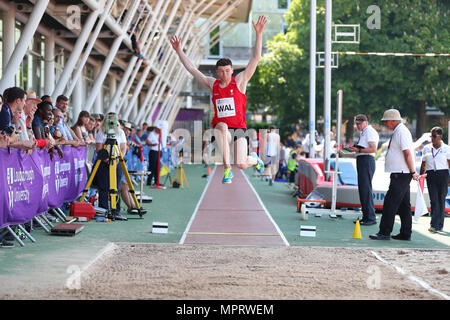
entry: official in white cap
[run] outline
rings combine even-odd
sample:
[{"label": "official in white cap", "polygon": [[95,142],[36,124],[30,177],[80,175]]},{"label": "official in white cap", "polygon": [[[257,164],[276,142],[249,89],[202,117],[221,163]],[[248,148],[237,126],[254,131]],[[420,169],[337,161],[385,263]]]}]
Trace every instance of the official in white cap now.
[{"label": "official in white cap", "polygon": [[395,109],[390,109],[384,112],[384,116],[381,120],[389,130],[393,130],[385,159],[385,171],[391,173],[390,178],[390,184],[383,203],[383,210],[378,233],[368,236],[372,239],[377,240],[390,240],[396,213],[398,212],[401,222],[400,233],[392,236],[393,239],[400,240],[410,240],[412,231],[412,219],[410,199],[410,185],[411,179],[418,180],[419,176],[415,169],[414,156],[414,150],[412,136],[410,132],[404,124],[399,111]]}]

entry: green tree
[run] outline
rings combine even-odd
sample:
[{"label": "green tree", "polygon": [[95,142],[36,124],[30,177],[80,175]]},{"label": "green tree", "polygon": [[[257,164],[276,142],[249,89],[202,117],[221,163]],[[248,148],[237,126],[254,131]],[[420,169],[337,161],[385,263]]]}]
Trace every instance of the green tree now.
[{"label": "green tree", "polygon": [[[339,68],[332,71],[332,101],[336,101],[336,91],[341,88],[344,93],[344,107],[343,118],[351,121],[356,113],[366,113],[373,122],[379,121],[385,109],[393,107],[398,108],[402,114],[410,119],[417,119],[417,135],[428,129],[425,125],[425,104],[440,108],[446,115],[450,113],[449,93],[448,88],[450,68],[449,57],[407,57],[339,55]],[[366,10],[373,4],[372,0],[342,0],[333,2],[333,15],[332,19],[334,24],[360,24],[360,44],[332,44],[332,51],[431,53],[448,53],[450,46],[449,22],[450,8],[450,1],[426,0],[377,1],[380,11],[380,29],[369,28],[367,22],[373,13]],[[310,15],[309,0],[294,0],[285,16],[289,31],[284,35],[278,35],[268,46],[269,52],[251,83],[250,90],[252,97],[258,96],[263,99],[255,99],[259,105],[251,105],[250,108],[261,108],[264,104],[279,117],[279,126],[300,118],[307,119],[309,111],[309,55]],[[317,51],[324,51],[324,1],[319,0],[317,8]],[[317,117],[323,113],[323,69],[316,69],[316,105]],[[332,102],[333,118],[336,104]]]}]

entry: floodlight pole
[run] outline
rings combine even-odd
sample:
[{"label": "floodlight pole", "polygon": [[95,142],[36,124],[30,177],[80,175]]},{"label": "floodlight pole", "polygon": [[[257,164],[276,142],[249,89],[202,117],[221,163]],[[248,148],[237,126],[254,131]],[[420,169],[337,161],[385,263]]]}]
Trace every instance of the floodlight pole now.
[{"label": "floodlight pole", "polygon": [[315,127],[316,99],[316,61],[315,63],[316,55],[316,0],[311,0],[310,3],[310,87],[309,104],[310,108],[309,121],[309,131],[310,135],[309,148],[309,158],[314,158],[315,154],[314,146],[315,134]]},{"label": "floodlight pole", "polygon": [[[324,167],[325,172],[330,172],[330,146],[331,104],[331,47],[332,13],[332,0],[326,0],[325,3],[325,62],[324,97],[324,145],[323,149]],[[326,173],[326,177],[328,180],[329,173]]]},{"label": "floodlight pole", "polygon": [[336,209],[337,193],[337,183],[339,172],[339,168],[338,164],[339,160],[339,150],[341,135],[342,110],[343,94],[343,90],[338,90],[337,95],[337,124],[336,128],[337,134],[336,141],[337,139],[337,149],[335,161],[335,168],[333,174],[332,197],[331,209],[331,213],[334,214]]}]

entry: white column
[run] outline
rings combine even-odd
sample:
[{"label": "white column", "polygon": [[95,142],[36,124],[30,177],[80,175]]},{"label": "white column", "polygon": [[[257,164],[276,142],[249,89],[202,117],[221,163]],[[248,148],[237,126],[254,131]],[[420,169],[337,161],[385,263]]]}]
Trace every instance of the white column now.
[{"label": "white column", "polygon": [[2,64],[2,70],[5,70],[8,62],[14,50],[15,44],[15,17],[16,11],[14,5],[10,5],[11,10],[5,10],[2,12],[3,26],[3,33]]},{"label": "white column", "polygon": [[316,102],[316,61],[315,63],[316,55],[316,0],[311,0],[310,3],[310,83],[309,110],[309,131],[310,135],[309,148],[309,157],[313,159],[315,151],[314,147],[315,133],[315,124]]},{"label": "white column", "polygon": [[102,28],[109,13],[111,7],[115,0],[108,0],[108,2],[98,21],[94,30],[91,34],[87,45],[85,49],[78,65],[75,72],[72,77],[72,82],[69,84],[65,93],[66,96],[70,96],[79,78],[93,48],[95,43]]},{"label": "white column", "polygon": [[0,92],[3,92],[7,88],[14,85],[14,79],[16,72],[19,68],[28,46],[31,41],[43,15],[47,7],[49,0],[39,0],[35,5],[29,19],[28,23],[26,24],[21,36],[3,72],[2,77],[0,81]]},{"label": "white column", "polygon": [[76,83],[73,93],[70,98],[70,101],[73,107],[73,111],[74,117],[73,119],[77,119],[79,114],[82,110],[83,90],[83,86],[82,82],[80,78]]},{"label": "white column", "polygon": [[67,61],[64,66],[63,72],[59,78],[54,90],[51,95],[52,95],[52,100],[55,101],[57,96],[64,93],[65,88],[79,59],[83,49],[89,37],[100,12],[100,9],[91,13],[88,18],[86,22],[83,26],[81,31],[77,39],[73,49]]},{"label": "white column", "polygon": [[[175,59],[172,60],[173,56],[171,56],[171,59],[168,63],[168,65],[172,65],[172,70],[165,74],[158,74],[154,79],[151,87],[147,93],[146,97],[142,106],[138,113],[137,118],[140,121],[145,121],[145,119],[152,119],[152,115],[156,107],[159,100],[159,95],[160,89],[165,90],[166,83],[164,87],[165,88],[161,88],[161,83],[166,81],[162,79],[165,75],[168,79],[172,73],[174,66],[180,66],[178,63],[178,59],[175,54]],[[218,0],[210,0],[205,4],[206,0],[202,0],[197,4],[193,10],[193,12],[195,15],[192,21],[196,21],[208,8],[214,4]],[[187,31],[186,30],[182,31],[185,33],[180,35],[182,38],[182,45],[185,45],[190,35],[191,31],[194,26],[194,23],[191,23]],[[210,17],[207,19],[210,19],[226,8],[229,4],[225,3]],[[195,37],[191,41],[191,45],[194,43]],[[154,101],[156,95],[156,102]],[[201,25],[205,25],[205,21],[204,23]],[[155,85],[157,82],[158,86]]]},{"label": "white column", "polygon": [[109,91],[110,105],[111,103],[112,99],[117,89],[117,81],[116,77],[111,75],[109,78]]},{"label": "white column", "polygon": [[[98,113],[103,113],[103,81],[102,84],[99,89],[95,99],[95,103],[93,107],[90,108],[92,109],[87,111],[91,112]],[[96,66],[95,69],[95,77],[97,78],[100,74],[102,68],[100,67],[102,66]]]},{"label": "white column", "polygon": [[44,94],[50,95],[54,91],[55,83],[55,37],[53,33],[49,34],[51,35],[45,37],[45,41],[44,64]]},{"label": "white column", "polygon": [[[102,66],[99,76],[95,80],[91,93],[87,99],[85,107],[88,111],[92,106],[100,89],[108,71],[110,69],[111,65],[124,38],[124,33],[123,33],[115,39],[111,47],[111,49]],[[122,27],[123,31],[126,32],[136,11],[140,2],[141,1],[136,1],[132,3],[129,11],[126,13],[125,21]]]},{"label": "white column", "polygon": [[[140,68],[142,63],[142,60],[137,61],[137,57],[133,55],[127,68],[124,74],[117,90],[110,104],[108,112],[119,112],[126,96],[127,95]],[[155,34],[156,30],[152,30],[154,26],[159,26],[168,6],[169,2],[164,0],[159,0],[152,14],[152,18],[150,20],[146,25],[143,38],[147,41],[143,49],[143,54],[147,55],[151,48],[152,40]],[[161,9],[163,3],[166,5]],[[132,75],[132,73],[134,67],[134,71]],[[124,91],[125,85],[126,89]]]},{"label": "white column", "polygon": [[[150,71],[150,67],[154,62],[157,55],[158,51],[161,47],[161,43],[162,39],[165,39],[168,30],[171,24],[175,17],[178,8],[181,3],[181,0],[176,0],[176,2],[172,8],[172,9],[164,27],[164,29],[161,33],[160,37],[161,41],[158,41],[158,45],[156,45],[149,63],[144,70],[133,94],[131,101],[131,105],[134,104],[141,89]],[[129,107],[124,113],[124,117],[127,118],[131,110]]]}]

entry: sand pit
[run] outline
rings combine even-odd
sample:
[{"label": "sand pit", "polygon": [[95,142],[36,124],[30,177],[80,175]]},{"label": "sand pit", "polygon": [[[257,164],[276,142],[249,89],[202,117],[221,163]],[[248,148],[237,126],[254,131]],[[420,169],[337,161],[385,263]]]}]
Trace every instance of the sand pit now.
[{"label": "sand pit", "polygon": [[[194,299],[199,300],[210,299],[214,300],[243,299],[271,300],[314,299],[443,299],[450,294],[450,250],[428,250],[394,249],[385,250],[313,247],[255,247],[153,244],[117,243],[86,269],[75,282],[73,277],[65,283],[73,288],[50,288],[43,296],[43,290],[28,290],[20,295],[14,294],[2,298],[29,299],[37,297],[51,299],[154,299],[163,300]],[[411,274],[445,296],[433,293],[410,279]],[[397,272],[395,268],[378,260],[372,251],[376,252],[381,258],[403,269],[406,275]]]}]

